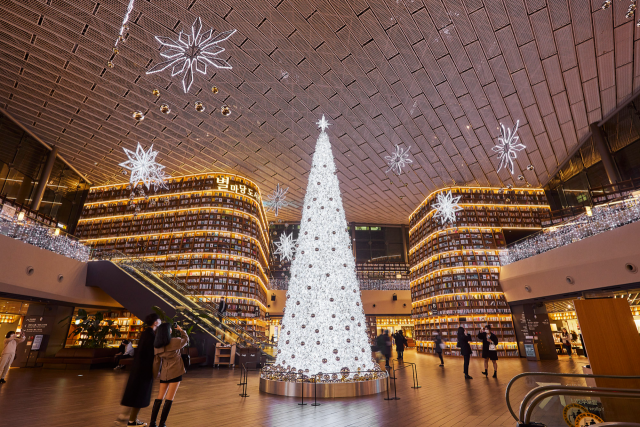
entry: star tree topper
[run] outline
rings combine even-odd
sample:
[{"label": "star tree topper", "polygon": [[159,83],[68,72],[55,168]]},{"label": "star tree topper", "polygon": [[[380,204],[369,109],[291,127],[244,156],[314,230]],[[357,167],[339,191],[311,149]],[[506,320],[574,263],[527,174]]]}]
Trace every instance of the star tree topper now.
[{"label": "star tree topper", "polygon": [[192,35],[186,35],[181,31],[176,41],[168,37],[155,36],[156,40],[163,46],[169,47],[161,55],[166,61],[160,63],[148,70],[146,74],[151,74],[163,71],[172,66],[172,76],[181,75],[184,92],[188,93],[194,79],[195,70],[203,74],[207,75],[207,63],[217,68],[232,69],[232,65],[216,56],[226,50],[217,44],[226,40],[237,31],[230,30],[213,37],[213,28],[206,32],[201,33],[202,26],[201,19],[198,17],[192,26]]},{"label": "star tree topper", "polygon": [[457,204],[462,196],[453,197],[451,191],[448,191],[448,193],[439,193],[437,196],[437,202],[433,206],[437,210],[434,217],[440,218],[441,224],[444,224],[449,221],[455,224],[456,220],[456,212],[464,209]]},{"label": "star tree topper", "polygon": [[278,242],[274,242],[276,249],[274,252],[275,255],[279,255],[281,261],[291,261],[295,253],[295,245],[296,241],[293,238],[293,233],[288,234],[286,233],[281,234],[280,238]]},{"label": "star tree topper", "polygon": [[501,123],[502,136],[498,138],[498,144],[492,148],[493,151],[498,153],[498,157],[500,161],[498,172],[504,167],[508,169],[512,175],[514,172],[514,165],[513,160],[517,158],[517,152],[526,148],[526,146],[519,143],[519,136],[516,135],[519,124],[519,119],[512,133],[510,128],[507,128]]},{"label": "star tree topper", "polygon": [[164,171],[164,166],[159,164],[155,161],[158,151],[153,151],[153,144],[146,153],[138,141],[136,152],[134,152],[123,147],[123,149],[128,158],[128,160],[118,165],[131,171],[130,182],[134,188],[140,181],[149,189],[152,184],[155,191],[159,188],[166,188],[165,180],[167,177]]}]

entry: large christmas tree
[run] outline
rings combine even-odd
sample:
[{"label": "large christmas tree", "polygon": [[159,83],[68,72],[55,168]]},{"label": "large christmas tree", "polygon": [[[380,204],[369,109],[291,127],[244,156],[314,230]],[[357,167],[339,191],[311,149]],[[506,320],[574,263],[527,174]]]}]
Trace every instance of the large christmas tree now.
[{"label": "large christmas tree", "polygon": [[[379,366],[372,360],[371,351],[366,332],[365,318],[346,219],[344,212],[335,165],[326,129],[329,125],[324,116],[318,123],[321,130],[314,155],[304,202],[300,230],[291,267],[291,276],[277,353],[278,369],[311,375],[342,372],[341,378],[364,377],[366,370],[379,370]],[[335,376],[323,376],[324,380],[335,379]]]}]

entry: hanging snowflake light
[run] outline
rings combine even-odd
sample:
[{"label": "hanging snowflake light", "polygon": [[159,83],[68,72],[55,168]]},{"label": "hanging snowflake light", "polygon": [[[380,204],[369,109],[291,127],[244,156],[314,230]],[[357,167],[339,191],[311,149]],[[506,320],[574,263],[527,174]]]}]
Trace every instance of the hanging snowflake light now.
[{"label": "hanging snowflake light", "polygon": [[456,212],[463,210],[458,204],[458,203],[462,196],[453,197],[451,191],[447,191],[449,192],[444,194],[440,193],[437,196],[437,202],[432,206],[437,210],[433,218],[440,218],[441,224],[444,224],[449,221],[455,224],[456,220]]},{"label": "hanging snowflake light", "polygon": [[513,160],[517,158],[517,152],[526,148],[526,146],[519,143],[519,136],[516,135],[519,124],[519,119],[512,133],[511,128],[505,128],[505,126],[501,124],[502,136],[498,138],[498,144],[491,149],[498,154],[500,162],[498,170],[499,172],[503,167],[508,169],[512,175],[514,172],[514,165]]},{"label": "hanging snowflake light", "polygon": [[176,41],[167,37],[155,36],[156,40],[168,48],[161,55],[166,61],[160,63],[148,70],[147,75],[163,71],[173,66],[172,71],[172,76],[181,75],[184,92],[188,93],[194,79],[195,70],[203,74],[207,75],[207,63],[217,68],[232,69],[232,65],[216,56],[226,50],[217,44],[226,40],[237,30],[230,30],[213,37],[213,30],[201,33],[202,26],[201,19],[197,18],[192,27],[192,35],[185,35],[181,30]]},{"label": "hanging snowflake light", "polygon": [[159,188],[167,188],[164,181],[167,177],[164,171],[164,167],[155,161],[158,151],[153,151],[153,144],[146,153],[138,141],[136,152],[123,148],[123,149],[129,160],[118,165],[131,171],[130,180],[131,185],[135,188],[138,183],[144,184],[149,191],[151,185],[153,185],[155,191]]},{"label": "hanging snowflake light", "polygon": [[280,256],[280,261],[291,261],[295,253],[295,239],[293,239],[293,233],[288,234],[284,232],[280,237],[279,241],[273,243],[276,245],[276,249],[273,254]]},{"label": "hanging snowflake light", "polygon": [[271,195],[267,195],[268,201],[264,201],[263,204],[267,207],[266,211],[273,211],[276,217],[277,217],[279,213],[279,209],[283,208],[289,205],[288,201],[285,200],[289,187],[282,189],[278,183],[276,189]]},{"label": "hanging snowflake light", "polygon": [[389,156],[385,156],[389,169],[384,173],[388,173],[390,171],[394,171],[398,175],[402,174],[402,169],[408,164],[413,162],[409,157],[410,145],[405,151],[397,145],[395,147],[395,152]]}]

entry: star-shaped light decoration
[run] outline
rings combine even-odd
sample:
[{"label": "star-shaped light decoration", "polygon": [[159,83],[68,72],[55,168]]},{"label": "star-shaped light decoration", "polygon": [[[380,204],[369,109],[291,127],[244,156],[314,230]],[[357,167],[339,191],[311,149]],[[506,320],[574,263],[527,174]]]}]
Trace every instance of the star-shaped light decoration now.
[{"label": "star-shaped light decoration", "polygon": [[236,30],[230,30],[213,37],[213,30],[201,33],[202,25],[201,20],[198,16],[192,27],[192,35],[186,35],[181,31],[176,41],[167,37],[155,36],[162,46],[169,47],[160,55],[168,60],[155,65],[146,74],[158,73],[172,67],[172,76],[181,75],[184,92],[188,92],[194,80],[195,71],[207,75],[207,63],[217,68],[232,69],[231,64],[215,56],[226,50],[217,44],[228,39]]},{"label": "star-shaped light decoration", "polygon": [[519,138],[516,134],[519,124],[519,119],[512,133],[511,128],[505,128],[505,126],[501,124],[502,136],[498,138],[498,144],[492,148],[493,151],[498,153],[498,157],[500,161],[498,172],[504,167],[508,169],[512,175],[514,172],[514,165],[513,160],[517,158],[517,152],[526,148],[526,146],[519,143]]},{"label": "star-shaped light decoration", "polygon": [[448,193],[439,193],[437,196],[437,202],[432,206],[437,210],[433,218],[439,218],[441,223],[444,224],[449,221],[455,224],[456,220],[456,212],[464,209],[457,204],[462,196],[453,197],[451,191],[448,191]]},{"label": "star-shaped light decoration", "polygon": [[267,212],[272,210],[277,218],[279,213],[279,209],[283,208],[289,205],[288,201],[285,200],[286,196],[285,196],[288,191],[289,187],[282,189],[278,183],[276,189],[271,195],[267,195],[268,201],[264,201],[263,203],[267,208]]},{"label": "star-shaped light decoration", "polygon": [[410,146],[405,150],[396,145],[395,148],[395,152],[390,156],[385,156],[389,169],[385,173],[393,171],[398,175],[402,174],[402,169],[408,164],[413,162],[409,158],[409,154]]},{"label": "star-shaped light decoration", "polygon": [[138,183],[144,184],[149,190],[152,184],[155,191],[159,188],[167,188],[165,182],[167,176],[164,171],[164,167],[155,161],[158,151],[153,151],[153,144],[146,153],[139,142],[135,152],[122,147],[129,160],[118,165],[131,171],[130,180],[131,185],[135,188]]},{"label": "star-shaped light decoration", "polygon": [[274,243],[277,249],[274,251],[274,255],[280,255],[280,261],[291,261],[295,253],[295,245],[296,241],[293,238],[293,233],[288,234],[283,232],[280,237],[279,241]]},{"label": "star-shaped light decoration", "polygon": [[331,124],[326,120],[324,114],[321,119],[316,123],[323,133],[326,130]]}]

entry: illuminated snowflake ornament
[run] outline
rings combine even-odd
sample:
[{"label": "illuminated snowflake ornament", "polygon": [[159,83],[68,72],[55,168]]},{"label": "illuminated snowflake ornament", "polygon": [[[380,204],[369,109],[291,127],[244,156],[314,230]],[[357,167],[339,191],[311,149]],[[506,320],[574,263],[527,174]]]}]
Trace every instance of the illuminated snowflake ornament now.
[{"label": "illuminated snowflake ornament", "polygon": [[405,151],[397,145],[395,147],[395,152],[390,156],[385,156],[389,169],[385,173],[393,171],[398,175],[402,174],[402,169],[408,164],[413,162],[409,157],[409,151],[412,147],[410,145]]},{"label": "illuminated snowflake ornament", "polygon": [[437,210],[434,216],[435,218],[439,218],[442,225],[449,221],[455,224],[456,220],[456,212],[463,210],[458,204],[461,196],[453,197],[451,191],[445,194],[439,193],[437,196],[437,202],[432,206]]},{"label": "illuminated snowflake ornament", "polygon": [[513,131],[501,124],[502,136],[498,138],[498,144],[491,149],[498,154],[498,157],[500,161],[498,172],[503,168],[507,168],[512,175],[514,172],[514,165],[513,160],[517,158],[517,152],[526,148],[526,146],[519,143],[519,136],[516,135],[518,129],[519,119]]},{"label": "illuminated snowflake ornament", "polygon": [[263,204],[267,207],[266,211],[273,211],[277,218],[280,209],[288,206],[290,204],[286,200],[286,194],[288,191],[289,187],[282,189],[278,183],[276,189],[271,195],[267,195],[268,201],[264,201]]},{"label": "illuminated snowflake ornament", "polygon": [[207,64],[212,65],[217,68],[228,69],[232,68],[231,64],[215,56],[226,50],[217,44],[226,40],[235,33],[235,29],[221,33],[214,37],[212,28],[206,32],[201,32],[202,28],[201,18],[197,18],[192,27],[191,35],[186,35],[181,31],[176,41],[167,37],[155,36],[156,40],[168,48],[160,55],[167,60],[160,63],[148,70],[147,75],[160,72],[172,67],[172,76],[181,75],[184,92],[188,92],[194,80],[195,71],[207,75]]},{"label": "illuminated snowflake ornament", "polygon": [[130,180],[131,185],[135,188],[138,183],[144,184],[149,190],[152,184],[155,190],[162,188],[166,188],[165,180],[167,177],[164,171],[164,167],[155,161],[158,151],[153,151],[153,145],[145,152],[139,141],[135,152],[124,148],[123,149],[129,160],[118,165],[130,171],[131,171]]},{"label": "illuminated snowflake ornament", "polygon": [[292,261],[293,257],[295,253],[295,239],[293,239],[293,233],[288,234],[284,232],[280,237],[279,241],[274,243],[276,247],[274,254],[280,256],[280,261]]}]

